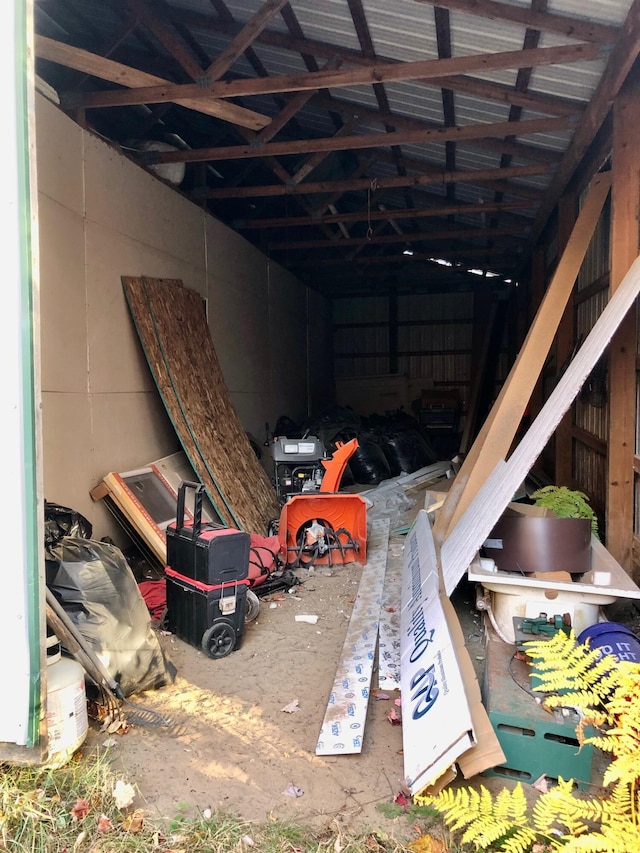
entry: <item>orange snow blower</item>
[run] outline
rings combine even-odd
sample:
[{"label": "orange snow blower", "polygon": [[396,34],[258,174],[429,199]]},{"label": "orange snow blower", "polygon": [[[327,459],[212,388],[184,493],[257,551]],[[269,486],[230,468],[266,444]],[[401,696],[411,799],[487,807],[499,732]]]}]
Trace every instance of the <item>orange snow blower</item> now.
[{"label": "orange snow blower", "polygon": [[330,565],[355,561],[366,562],[366,540],[367,534],[366,501],[360,495],[336,493],[349,458],[359,446],[356,438],[346,443],[339,443],[331,459],[318,459],[325,471],[318,491],[303,491],[290,497],[283,505],[278,523],[278,535],[286,565],[291,568],[304,567],[320,564]]}]

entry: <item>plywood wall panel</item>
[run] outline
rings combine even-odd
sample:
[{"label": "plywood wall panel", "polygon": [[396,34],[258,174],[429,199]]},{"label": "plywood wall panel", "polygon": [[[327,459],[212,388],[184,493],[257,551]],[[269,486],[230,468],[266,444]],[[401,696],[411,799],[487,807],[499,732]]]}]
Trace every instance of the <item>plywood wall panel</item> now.
[{"label": "plywood wall panel", "polygon": [[[38,194],[55,200],[61,205],[81,216],[84,214],[84,184],[82,167],[85,135],[80,127],[69,119],[60,122],[61,113],[59,109],[43,97],[38,97],[36,116],[36,149]],[[52,136],[52,126],[55,126],[55,135]]]},{"label": "plywood wall panel", "polygon": [[212,282],[217,282],[232,288],[239,282],[254,283],[267,282],[270,268],[277,277],[281,268],[269,259],[242,236],[211,216],[207,217],[204,226],[204,237],[206,249],[208,273]]},{"label": "plywood wall panel", "polygon": [[[88,333],[91,393],[108,393],[157,392],[149,372],[130,314],[122,287],[121,274],[139,275],[143,273],[160,278],[179,278],[191,289],[203,291],[204,268],[189,265],[165,252],[141,243],[122,233],[93,222],[86,221],[87,294],[85,310]],[[117,470],[124,470],[121,464]]]},{"label": "plywood wall panel", "polygon": [[264,281],[238,279],[233,285],[228,285],[214,276],[209,285],[208,318],[211,335],[227,386],[231,393],[256,393],[269,387],[269,306],[266,285]]},{"label": "plywood wall panel", "polygon": [[123,282],[131,310],[159,389],[194,468],[205,484],[210,498],[225,522],[249,531],[265,533],[270,520],[279,514],[274,490],[257,460],[235,410],[232,406],[208,328],[201,297],[175,281],[144,278],[124,278]]},{"label": "plywood wall panel", "polygon": [[91,463],[93,448],[91,400],[88,396],[74,393],[42,392],[43,464],[43,486],[45,499],[76,509],[92,520],[92,503],[89,493],[88,467]]},{"label": "plywood wall panel", "polygon": [[86,215],[89,220],[124,234],[143,245],[154,247],[171,256],[196,266],[205,266],[203,240],[204,212],[186,199],[170,190],[160,181],[95,137],[87,135],[85,147],[85,193]]},{"label": "plywood wall panel", "polygon": [[91,402],[93,418],[92,482],[98,483],[106,473],[112,470],[114,457],[120,461],[120,472],[139,468],[142,463],[161,458],[161,454],[168,455],[167,451],[176,452],[181,449],[178,438],[155,387],[145,397],[146,405],[141,406],[135,395],[112,393],[92,395]]},{"label": "plywood wall panel", "polygon": [[55,391],[59,393],[86,393],[88,380],[86,364],[87,342],[84,237],[83,219],[76,213],[46,196],[39,195],[39,226],[41,238],[40,253],[45,262],[41,263],[40,278],[40,311],[46,322],[41,323],[41,382],[43,391]]}]

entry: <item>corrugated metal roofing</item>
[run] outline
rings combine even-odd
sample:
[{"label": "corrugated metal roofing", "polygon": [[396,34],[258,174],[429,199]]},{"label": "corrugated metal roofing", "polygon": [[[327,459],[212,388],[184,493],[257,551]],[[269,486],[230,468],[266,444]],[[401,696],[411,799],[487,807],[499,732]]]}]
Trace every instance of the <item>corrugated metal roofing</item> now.
[{"label": "corrugated metal roofing", "polygon": [[[384,287],[405,280],[395,259],[402,253],[404,234],[423,255],[420,232],[478,230],[477,239],[451,238],[445,246],[454,255],[479,246],[504,246],[504,240],[491,238],[491,228],[506,229],[517,223],[541,228],[537,211],[546,204],[555,174],[609,62],[615,61],[615,41],[633,2],[625,0],[548,0],[545,13],[533,13],[530,0],[496,0],[490,7],[470,0],[441,0],[439,7],[423,0],[293,0],[269,18],[260,31],[253,30],[222,71],[223,82],[244,87],[245,94],[233,95],[227,102],[248,111],[226,121],[201,110],[157,103],[87,107],[84,115],[102,136],[116,141],[180,140],[180,155],[194,160],[180,189],[226,221],[240,224],[249,239],[272,248],[273,255],[299,276],[330,292],[335,272],[346,265],[361,290],[362,277],[389,258],[389,276],[379,275]],[[262,0],[133,0],[128,19],[123,5],[92,0],[35,0],[36,31],[58,43],[96,53],[94,77],[79,73],[54,60],[38,59],[38,73],[76,105],[89,96],[99,99],[120,88],[99,55],[107,44],[109,60],[183,86],[232,48],[234,38],[266,8]],[[560,57],[553,64],[498,66],[491,60],[499,53],[574,48],[584,43],[579,24],[589,24],[591,42],[599,37],[601,52],[588,58]],[[456,61],[483,54],[487,60],[448,79],[393,79],[386,67],[450,56]],[[305,92],[315,79],[306,76],[328,65],[338,69],[339,83]],[[375,203],[397,211],[393,224],[381,217],[366,221],[375,182]],[[414,217],[411,211],[437,205],[447,212],[440,217]],[[559,31],[557,15],[573,20],[574,30]],[[280,79],[275,92],[262,91],[265,77]],[[490,214],[463,209],[481,203],[492,207]],[[378,75],[362,83],[355,78],[373,67]],[[374,229],[376,240],[360,246],[363,234]],[[492,255],[483,255],[477,264],[491,267]],[[214,168],[197,170],[200,156]],[[504,204],[523,203],[522,209],[499,209]],[[513,251],[513,275],[522,259]],[[213,81],[199,80],[200,92]],[[510,21],[511,11],[525,18]],[[288,120],[278,122],[283,108]]]}]

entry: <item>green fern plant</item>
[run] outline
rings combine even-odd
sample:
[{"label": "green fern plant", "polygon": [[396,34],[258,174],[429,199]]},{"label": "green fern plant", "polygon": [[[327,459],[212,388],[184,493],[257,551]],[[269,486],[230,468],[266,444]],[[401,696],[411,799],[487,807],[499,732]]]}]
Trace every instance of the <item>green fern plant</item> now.
[{"label": "green fern plant", "polygon": [[572,490],[565,486],[550,485],[537,490],[530,495],[535,505],[549,509],[556,515],[563,518],[581,518],[590,520],[592,532],[598,539],[599,537],[597,517],[589,502],[588,496],[583,492],[576,490]]},{"label": "green fern plant", "polygon": [[[640,799],[638,788],[640,777],[640,663],[620,662],[576,642],[574,635],[559,632],[550,639],[526,643],[527,654],[535,661],[536,673],[547,707],[573,707],[581,711],[576,733],[580,744],[590,743],[611,755],[612,759],[603,776],[604,796],[586,797],[575,792],[573,781],[560,779],[550,791],[540,796],[530,811],[520,782],[512,790],[504,789],[495,797],[482,785],[478,791],[468,789],[444,790],[439,795],[417,797],[416,801],[440,811],[446,825],[461,836],[460,843],[473,845],[475,850],[492,850],[504,853],[544,853],[561,850],[565,853],[629,853],[640,850]],[[588,725],[597,730],[593,736],[584,737]]]}]

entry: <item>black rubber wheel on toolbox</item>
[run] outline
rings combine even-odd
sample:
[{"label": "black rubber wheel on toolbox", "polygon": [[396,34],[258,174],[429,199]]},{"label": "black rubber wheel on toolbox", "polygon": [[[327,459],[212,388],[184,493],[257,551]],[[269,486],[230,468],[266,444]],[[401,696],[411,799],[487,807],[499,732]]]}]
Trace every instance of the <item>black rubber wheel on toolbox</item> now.
[{"label": "black rubber wheel on toolbox", "polygon": [[210,657],[215,659],[227,656],[235,648],[237,636],[235,627],[229,620],[223,619],[217,619],[205,632],[202,637],[201,646],[204,652]]},{"label": "black rubber wheel on toolbox", "polygon": [[260,608],[260,601],[257,595],[251,590],[247,590],[246,597],[247,605],[245,617],[245,622],[251,622],[258,617]]}]

